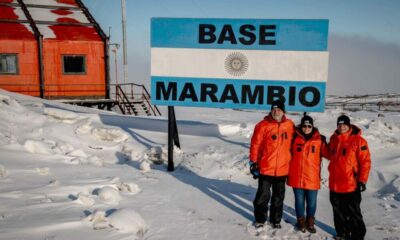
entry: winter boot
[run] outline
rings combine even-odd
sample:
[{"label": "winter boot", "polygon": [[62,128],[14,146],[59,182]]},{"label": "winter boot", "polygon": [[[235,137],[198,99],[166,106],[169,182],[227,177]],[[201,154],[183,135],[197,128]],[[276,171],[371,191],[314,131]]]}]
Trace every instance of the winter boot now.
[{"label": "winter boot", "polygon": [[255,227],[257,231],[261,231],[264,227],[264,223],[255,222],[254,227]]},{"label": "winter boot", "polygon": [[273,223],[272,226],[274,229],[281,229],[282,227],[280,223]]},{"label": "winter boot", "polygon": [[313,217],[307,217],[307,223],[306,221],[307,229],[310,233],[316,233],[316,229],[314,225],[315,223],[315,218]]},{"label": "winter boot", "polygon": [[349,234],[347,233],[341,233],[343,234],[339,234],[332,239],[336,240],[349,240],[350,238]]},{"label": "winter boot", "polygon": [[297,223],[296,226],[298,230],[304,233],[305,231],[306,233],[306,219],[304,217],[300,217],[297,219]]},{"label": "winter boot", "polygon": [[336,236],[332,239],[337,240],[347,240],[349,239],[344,237],[338,236]]}]

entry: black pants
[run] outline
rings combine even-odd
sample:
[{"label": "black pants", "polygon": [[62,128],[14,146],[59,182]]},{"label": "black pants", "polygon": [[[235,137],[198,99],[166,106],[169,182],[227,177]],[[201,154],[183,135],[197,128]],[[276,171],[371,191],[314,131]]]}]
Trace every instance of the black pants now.
[{"label": "black pants", "polygon": [[338,236],[349,237],[353,240],[359,240],[363,239],[366,234],[366,229],[360,207],[361,199],[361,193],[357,190],[354,192],[346,193],[342,193],[330,192],[330,201],[332,205],[333,209],[335,230],[336,230]]},{"label": "black pants", "polygon": [[[261,175],[258,180],[258,188],[255,199],[253,202],[254,207],[254,211],[255,221],[259,223],[263,223],[267,221],[268,217],[268,205],[271,198],[270,215],[269,221],[272,223],[280,223],[282,218],[283,208],[283,204],[285,193],[285,185],[286,177],[274,177]],[[271,187],[272,189],[272,198],[271,195]]]}]

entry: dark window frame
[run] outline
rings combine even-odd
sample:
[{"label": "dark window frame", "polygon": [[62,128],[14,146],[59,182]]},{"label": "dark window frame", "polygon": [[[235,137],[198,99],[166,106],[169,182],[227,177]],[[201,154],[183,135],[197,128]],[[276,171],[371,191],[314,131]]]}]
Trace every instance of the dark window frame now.
[{"label": "dark window frame", "polygon": [[14,72],[1,72],[0,70],[0,75],[19,75],[19,62],[18,53],[0,53],[0,56],[4,55],[7,56],[15,56],[15,66],[16,70],[15,74]]},{"label": "dark window frame", "polygon": [[[87,60],[86,55],[82,54],[63,54],[61,57],[62,67],[62,71],[63,75],[87,75]],[[84,71],[82,72],[66,72],[65,69],[65,65],[64,58],[67,57],[83,57],[83,65]]]}]

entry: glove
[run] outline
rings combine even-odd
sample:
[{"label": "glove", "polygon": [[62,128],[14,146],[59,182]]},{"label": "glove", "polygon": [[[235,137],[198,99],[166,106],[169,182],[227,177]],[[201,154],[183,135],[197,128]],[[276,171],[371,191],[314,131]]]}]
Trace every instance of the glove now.
[{"label": "glove", "polygon": [[260,175],[259,168],[258,169],[258,164],[251,161],[249,161],[250,168],[250,172],[253,176],[253,179],[257,179]]},{"label": "glove", "polygon": [[366,186],[365,183],[361,182],[358,182],[358,189],[360,192],[364,192],[366,190]]}]

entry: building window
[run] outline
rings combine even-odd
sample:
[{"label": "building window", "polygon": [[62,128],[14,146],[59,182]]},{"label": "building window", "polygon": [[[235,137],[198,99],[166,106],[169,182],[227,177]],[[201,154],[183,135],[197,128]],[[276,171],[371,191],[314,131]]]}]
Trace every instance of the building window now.
[{"label": "building window", "polygon": [[18,74],[18,59],[17,54],[6,54],[0,53],[0,74]]},{"label": "building window", "polygon": [[86,74],[86,56],[80,55],[63,55],[62,60],[63,58],[63,73],[66,74]]}]

